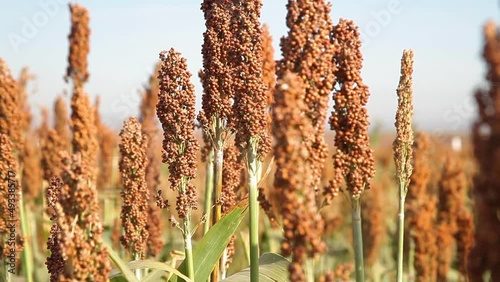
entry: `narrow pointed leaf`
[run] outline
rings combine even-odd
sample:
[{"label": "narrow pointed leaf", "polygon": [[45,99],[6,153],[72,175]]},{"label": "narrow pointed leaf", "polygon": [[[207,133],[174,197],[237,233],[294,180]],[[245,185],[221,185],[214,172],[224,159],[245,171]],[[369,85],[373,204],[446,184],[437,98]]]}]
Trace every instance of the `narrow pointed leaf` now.
[{"label": "narrow pointed leaf", "polygon": [[[238,227],[248,211],[248,199],[244,199],[235,206],[232,211],[223,217],[213,226],[208,231],[199,242],[197,242],[193,249],[193,261],[195,268],[195,277],[194,281],[206,281],[210,275],[216,262],[220,259],[224,250],[229,243],[232,236]],[[183,273],[186,273],[185,262],[183,262],[177,269]],[[170,281],[177,281],[177,277],[173,277]]]}]

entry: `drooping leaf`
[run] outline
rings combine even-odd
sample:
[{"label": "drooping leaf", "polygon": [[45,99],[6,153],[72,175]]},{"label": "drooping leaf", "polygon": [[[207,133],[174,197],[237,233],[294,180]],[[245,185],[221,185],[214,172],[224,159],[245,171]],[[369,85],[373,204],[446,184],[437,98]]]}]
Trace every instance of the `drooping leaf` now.
[{"label": "drooping leaf", "polygon": [[[127,265],[111,247],[107,246],[107,248],[109,252],[109,257],[111,260],[117,267],[121,273],[121,274],[127,281],[132,282],[139,282],[134,273],[129,269]],[[108,277],[111,278],[113,277]]]},{"label": "drooping leaf", "polygon": [[[259,259],[259,281],[264,282],[284,282],[288,281],[288,266],[290,262],[285,258],[277,254],[273,253],[267,253],[262,255]],[[230,282],[250,281],[250,269],[249,267],[234,274],[223,281]]]}]

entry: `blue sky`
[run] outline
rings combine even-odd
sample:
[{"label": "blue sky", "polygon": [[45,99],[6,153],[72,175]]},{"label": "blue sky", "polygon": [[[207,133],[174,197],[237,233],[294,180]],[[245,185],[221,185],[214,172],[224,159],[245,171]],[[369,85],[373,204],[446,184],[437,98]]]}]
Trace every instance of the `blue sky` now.
[{"label": "blue sky", "polygon": [[[364,45],[362,50],[364,57],[363,77],[371,92],[368,108],[372,123],[381,122],[387,129],[393,125],[397,102],[395,91],[399,78],[400,59],[404,48],[412,48],[415,54],[414,89],[415,121],[420,128],[439,130],[453,130],[466,129],[475,116],[475,106],[472,96],[475,89],[484,84],[485,66],[481,58],[482,38],[482,27],[486,20],[498,18],[498,1],[404,0],[363,1],[355,0],[338,0],[333,2],[331,15],[335,24],[340,17],[354,20],[361,29]],[[196,87],[199,105],[201,97],[201,89],[197,73],[202,64],[201,49],[204,22],[202,13],[199,9],[201,1],[189,0],[102,1],[94,0],[82,0],[77,2],[89,8],[91,19],[91,50],[89,56],[89,71],[91,76],[85,90],[93,97],[101,95],[101,112],[106,123],[118,129],[126,117],[137,114],[139,89],[146,82],[160,51],[174,47],[187,58],[190,70],[194,75],[192,80]],[[33,93],[30,97],[33,111],[38,112],[38,106],[46,105],[50,108],[56,96],[69,88],[62,79],[67,65],[68,42],[67,38],[70,28],[69,11],[66,0],[12,1],[0,0],[0,56],[6,61],[16,76],[23,66],[28,66],[38,79],[32,85]],[[263,0],[262,22],[269,24],[274,40],[276,59],[280,57],[279,38],[287,33],[285,24],[286,0]]]}]

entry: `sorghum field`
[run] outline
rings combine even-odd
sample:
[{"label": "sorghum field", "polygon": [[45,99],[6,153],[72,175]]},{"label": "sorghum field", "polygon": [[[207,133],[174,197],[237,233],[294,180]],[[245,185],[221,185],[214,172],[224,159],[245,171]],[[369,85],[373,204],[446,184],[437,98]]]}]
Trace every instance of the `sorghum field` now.
[{"label": "sorghum field", "polygon": [[[370,127],[366,105],[370,97],[370,87],[363,82],[360,32],[355,22],[344,18],[335,24],[330,17],[331,6],[324,0],[288,0],[286,20],[288,32],[280,41],[281,50],[273,50],[269,27],[259,22],[261,1],[203,0],[201,5],[206,27],[201,48],[203,66],[197,77],[188,71],[188,63],[178,49],[158,50],[158,59],[137,107],[140,115],[127,118],[118,133],[103,123],[98,100],[91,101],[86,90],[91,34],[89,23],[93,14],[80,4],[70,4],[69,48],[65,80],[72,92],[53,101],[54,112],[42,109],[42,121],[35,123],[28,97],[28,87],[34,76],[27,67],[15,75],[9,68],[9,58],[0,58],[0,233],[1,281],[426,281],[500,281],[500,37],[495,22],[486,22],[483,32],[485,86],[471,94],[477,103],[477,115],[471,130],[458,135],[429,133],[417,130],[413,121],[413,69],[418,56],[411,49],[401,50],[400,79],[394,82],[393,98],[398,101],[393,131],[389,132]],[[200,80],[204,91],[196,94],[193,80]],[[195,110],[196,95],[202,96],[202,111]],[[280,59],[275,61],[275,52],[280,52]]]}]

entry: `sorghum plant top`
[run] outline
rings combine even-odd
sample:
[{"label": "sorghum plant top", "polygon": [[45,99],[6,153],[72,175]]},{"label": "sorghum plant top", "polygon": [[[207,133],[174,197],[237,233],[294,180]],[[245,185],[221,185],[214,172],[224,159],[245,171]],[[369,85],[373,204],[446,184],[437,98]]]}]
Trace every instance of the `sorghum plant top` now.
[{"label": "sorghum plant top", "polygon": [[321,238],[325,223],[316,209],[315,194],[311,172],[312,165],[309,159],[309,149],[303,145],[304,139],[314,131],[309,120],[304,118],[304,112],[307,107],[304,103],[304,85],[300,78],[292,73],[288,73],[278,81],[275,93],[275,104],[273,108],[273,124],[272,128],[276,143],[274,147],[274,153],[277,168],[274,185],[282,194],[282,209],[284,236],[284,240],[282,244],[282,253],[286,256],[292,255],[292,262],[289,267],[291,281],[306,281],[304,263],[308,257],[313,257],[325,251],[325,245]]},{"label": "sorghum plant top", "polygon": [[235,115],[237,133],[236,136],[236,144],[241,148],[247,148],[250,144],[250,139],[255,137],[258,141],[258,154],[260,158],[264,158],[270,149],[270,140],[268,134],[267,113],[267,99],[266,87],[263,82],[262,73],[263,56],[262,51],[261,31],[259,19],[261,6],[261,1],[247,1],[240,4],[242,5],[235,5],[235,15],[233,19],[237,24],[237,33],[235,39],[237,44],[235,49],[237,66],[235,70],[234,89],[235,87],[234,106],[233,110]]},{"label": "sorghum plant top", "polygon": [[200,8],[204,13],[206,30],[203,35],[204,41],[202,46],[203,64],[203,69],[200,75],[204,91],[202,99],[202,111],[198,117],[203,126],[207,129],[212,129],[213,118],[218,118],[228,121],[232,118],[232,99],[234,95],[234,91],[232,88],[234,81],[232,70],[235,64],[232,57],[231,51],[234,46],[234,36],[231,24],[231,20],[233,12],[232,4],[230,0],[204,0]]},{"label": "sorghum plant top", "polygon": [[184,218],[190,209],[196,209],[197,205],[197,200],[196,189],[190,182],[196,175],[196,153],[199,147],[194,136],[195,104],[195,100],[194,87],[190,81],[191,75],[187,69],[187,64],[185,59],[177,52],[173,48],[168,51],[164,51],[160,53],[160,58],[162,62],[159,74],[159,83],[160,87],[159,98],[157,106],[157,115],[162,125],[164,138],[163,143],[163,162],[168,164],[170,174],[169,179],[172,190],[178,190],[182,188],[183,180],[186,184],[186,191],[180,191],[177,201],[177,210],[180,218]]},{"label": "sorghum plant top", "polygon": [[[394,154],[394,158],[396,169],[396,174],[400,179],[400,184],[402,180],[408,186],[412,170],[412,166],[411,162],[412,158],[413,130],[412,131],[413,103],[413,94],[412,85],[413,81],[412,77],[413,67],[413,50],[404,50],[402,59],[401,60],[401,74],[398,89],[397,87],[398,105],[395,124],[397,133],[396,139],[393,144]],[[407,186],[402,189],[407,190]]]},{"label": "sorghum plant top", "polygon": [[369,181],[374,175],[374,160],[373,153],[369,146],[368,128],[369,124],[367,111],[365,107],[370,93],[367,86],[362,82],[361,71],[363,59],[360,49],[361,45],[359,29],[352,21],[341,19],[334,28],[333,33],[338,51],[335,56],[335,60],[337,67],[335,74],[337,79],[336,83],[338,87],[333,96],[335,104],[329,122],[332,130],[335,130],[335,153],[333,157],[334,161],[335,176],[330,188],[325,189],[325,193],[328,199],[333,187],[340,187],[344,179],[348,190],[353,198],[360,196],[364,189],[369,188]]},{"label": "sorghum plant top", "polygon": [[16,81],[13,77],[10,70],[5,62],[0,57],[0,134],[4,134],[8,136],[13,143],[13,149],[20,149],[21,133],[21,112],[19,106],[20,101],[19,96],[19,87]]},{"label": "sorghum plant top", "polygon": [[122,245],[133,253],[140,254],[142,258],[145,258],[147,247],[147,242],[149,235],[146,228],[147,222],[149,202],[149,192],[146,181],[147,154],[146,156],[147,138],[141,133],[141,127],[136,118],[129,118],[124,122],[124,126],[120,133],[121,142],[119,146],[120,150],[120,159],[119,166],[123,188],[121,192],[123,203],[121,214],[122,225],[124,229],[125,233],[121,238]]},{"label": "sorghum plant top", "polygon": [[78,4],[69,4],[71,15],[71,31],[69,37],[69,46],[68,65],[65,79],[71,78],[76,86],[82,86],[88,80],[89,74],[87,69],[88,67],[87,56],[90,49],[90,44],[89,40],[90,36],[89,16],[88,10]]},{"label": "sorghum plant top", "polygon": [[314,129],[313,133],[304,141],[310,152],[309,157],[313,164],[313,173],[315,181],[312,185],[318,186],[323,173],[324,163],[328,155],[328,148],[324,139],[324,127],[328,110],[329,95],[334,85],[334,72],[336,67],[333,58],[336,49],[331,40],[331,32],[333,24],[329,14],[331,9],[329,4],[322,0],[288,0],[286,23],[289,30],[287,36],[282,38],[280,43],[283,59],[277,62],[278,75],[282,75],[287,71],[295,73],[304,81],[306,109],[305,117],[310,119]]}]

